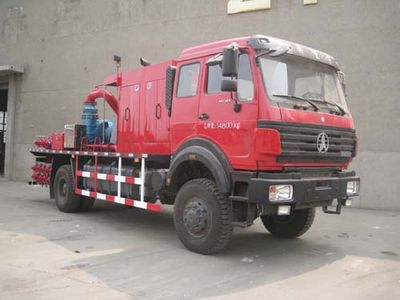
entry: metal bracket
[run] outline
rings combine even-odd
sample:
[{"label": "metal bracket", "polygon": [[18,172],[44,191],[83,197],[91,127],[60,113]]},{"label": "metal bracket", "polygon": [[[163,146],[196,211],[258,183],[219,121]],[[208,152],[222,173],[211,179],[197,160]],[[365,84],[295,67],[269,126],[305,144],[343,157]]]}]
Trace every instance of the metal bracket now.
[{"label": "metal bracket", "polygon": [[336,209],[334,210],[329,210],[329,207],[327,206],[323,206],[323,212],[329,214],[337,214],[337,215],[341,214],[341,209],[342,205],[338,200],[337,206],[336,204]]}]

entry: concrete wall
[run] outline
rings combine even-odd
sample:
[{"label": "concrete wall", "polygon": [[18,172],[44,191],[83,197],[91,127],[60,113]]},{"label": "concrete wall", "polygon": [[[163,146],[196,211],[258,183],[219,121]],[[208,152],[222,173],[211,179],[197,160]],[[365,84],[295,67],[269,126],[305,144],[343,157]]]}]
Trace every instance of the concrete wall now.
[{"label": "concrete wall", "polygon": [[303,0],[271,0],[272,9],[233,15],[227,15],[227,0],[56,0],[1,0],[0,5],[0,64],[21,64],[25,66],[25,74],[21,76],[16,97],[14,164],[14,179],[25,181],[29,179],[31,158],[27,152],[35,136],[47,134],[53,130],[60,130],[64,123],[79,121],[82,100],[93,84],[100,83],[104,76],[113,72],[112,54],[122,55],[124,70],[138,66],[138,57],[143,56],[152,61],[159,61],[177,56],[183,48],[210,41],[231,37],[260,33],[276,36],[302,43],[332,54],[338,59],[347,77],[349,104],[355,120],[360,140],[360,152],[353,165],[362,177],[362,196],[356,201],[358,206],[374,208],[400,209],[400,176],[398,170],[400,163],[400,106],[399,102],[400,70],[400,0],[320,0],[317,5],[303,6]]}]

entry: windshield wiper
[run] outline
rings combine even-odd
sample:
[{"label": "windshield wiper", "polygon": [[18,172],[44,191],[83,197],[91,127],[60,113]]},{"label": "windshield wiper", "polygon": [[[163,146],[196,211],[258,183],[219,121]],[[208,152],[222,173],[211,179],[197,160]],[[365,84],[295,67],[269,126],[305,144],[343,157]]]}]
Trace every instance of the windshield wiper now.
[{"label": "windshield wiper", "polygon": [[346,114],[346,112],[344,108],[340,105],[334,102],[323,99],[323,102],[334,106],[338,108],[341,113],[342,116]]},{"label": "windshield wiper", "polygon": [[340,115],[342,115],[342,116],[346,114],[346,110],[340,105],[332,101],[330,101],[322,98],[320,99],[310,99],[308,100],[315,101],[327,104],[333,106],[334,106],[340,111]]},{"label": "windshield wiper", "polygon": [[299,100],[307,102],[309,105],[313,107],[315,111],[317,111],[321,109],[314,103],[308,99],[293,95],[277,94],[273,94],[273,96],[280,97],[284,98],[291,99]]}]

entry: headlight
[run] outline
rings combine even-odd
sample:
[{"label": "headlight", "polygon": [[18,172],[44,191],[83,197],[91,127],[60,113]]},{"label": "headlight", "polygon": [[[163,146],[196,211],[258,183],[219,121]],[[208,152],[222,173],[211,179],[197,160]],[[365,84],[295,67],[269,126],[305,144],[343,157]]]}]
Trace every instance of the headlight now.
[{"label": "headlight", "polygon": [[269,199],[271,202],[282,201],[287,201],[292,200],[293,196],[293,186],[291,185],[271,185],[269,188]]},{"label": "headlight", "polygon": [[347,184],[346,192],[348,196],[355,195],[359,193],[359,181],[348,181]]}]

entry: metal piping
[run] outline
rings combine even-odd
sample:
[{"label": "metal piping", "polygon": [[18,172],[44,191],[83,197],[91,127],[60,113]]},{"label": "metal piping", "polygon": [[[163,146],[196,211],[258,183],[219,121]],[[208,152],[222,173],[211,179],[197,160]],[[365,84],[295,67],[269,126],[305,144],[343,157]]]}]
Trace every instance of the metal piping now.
[{"label": "metal piping", "polygon": [[84,104],[93,104],[96,102],[97,98],[103,98],[109,105],[114,112],[114,113],[118,114],[118,111],[119,103],[117,99],[112,93],[107,90],[98,88],[97,88],[90,92],[85,101]]}]

